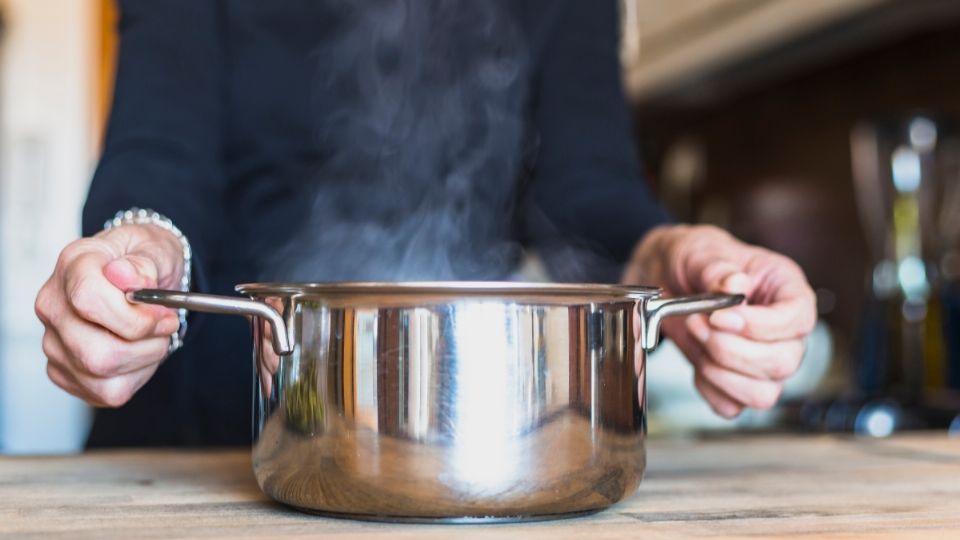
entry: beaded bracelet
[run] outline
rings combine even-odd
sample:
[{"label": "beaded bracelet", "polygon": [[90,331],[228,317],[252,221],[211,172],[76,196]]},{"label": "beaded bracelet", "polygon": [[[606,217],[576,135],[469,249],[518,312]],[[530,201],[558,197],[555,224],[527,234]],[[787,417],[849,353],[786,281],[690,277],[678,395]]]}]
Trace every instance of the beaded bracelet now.
[{"label": "beaded bracelet", "polygon": [[[155,211],[148,209],[134,208],[117,212],[115,216],[104,224],[104,230],[108,230],[119,226],[131,224],[143,225],[147,224],[157,226],[172,233],[181,244],[183,255],[183,269],[180,284],[180,290],[184,292],[190,292],[192,280],[191,274],[192,260],[192,251],[190,243],[184,234],[173,223],[170,219]],[[178,309],[179,329],[170,336],[170,345],[168,349],[168,355],[182,347],[187,328],[187,309]]]}]

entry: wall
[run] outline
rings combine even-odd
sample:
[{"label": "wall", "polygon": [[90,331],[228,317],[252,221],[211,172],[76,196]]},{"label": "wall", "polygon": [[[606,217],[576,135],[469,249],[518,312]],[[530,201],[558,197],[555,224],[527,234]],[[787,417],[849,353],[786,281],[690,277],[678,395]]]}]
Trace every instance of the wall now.
[{"label": "wall", "polygon": [[6,0],[1,4],[5,23],[0,70],[0,451],[9,453],[74,451],[80,448],[88,426],[89,412],[86,407],[52,385],[47,378],[40,343],[42,329],[33,312],[34,296],[53,268],[59,250],[79,233],[80,210],[94,161],[96,124],[97,22],[94,0]]},{"label": "wall", "polygon": [[[960,22],[955,18],[886,43],[724,99],[697,105],[665,105],[639,104],[636,112],[645,160],[653,175],[664,177],[666,158],[677,141],[696,141],[704,157],[703,181],[692,197],[692,219],[724,224],[740,236],[777,249],[799,260],[815,288],[833,293],[833,307],[821,317],[835,330],[841,355],[851,362],[859,332],[869,266],[869,255],[857,208],[851,170],[850,137],[852,127],[861,120],[901,115],[908,111],[929,111],[960,126],[960,54]],[[762,212],[761,198],[767,202],[784,201],[789,205],[768,204],[775,212]]]}]

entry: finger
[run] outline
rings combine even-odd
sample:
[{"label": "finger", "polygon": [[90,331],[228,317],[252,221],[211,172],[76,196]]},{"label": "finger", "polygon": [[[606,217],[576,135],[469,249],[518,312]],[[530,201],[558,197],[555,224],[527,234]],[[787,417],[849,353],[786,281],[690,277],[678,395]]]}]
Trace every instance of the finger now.
[{"label": "finger", "polygon": [[700,366],[710,361],[708,354],[694,333],[688,328],[706,327],[707,323],[703,315],[698,314],[687,317],[685,321],[675,319],[670,323],[675,325],[671,330],[670,337],[691,363],[696,373],[694,380],[695,386],[702,396],[716,413],[725,418],[732,418],[738,415],[743,409],[743,405],[729,396],[705,378],[700,373]]},{"label": "finger", "polygon": [[685,318],[683,322],[685,328],[696,340],[701,349],[709,338],[712,331],[706,315],[701,313],[692,315]]},{"label": "finger", "polygon": [[719,415],[730,420],[742,412],[743,406],[731,398],[697,372],[694,378],[694,384],[697,389],[714,411]]},{"label": "finger", "polygon": [[754,341],[732,333],[719,331],[711,331],[708,325],[704,325],[707,331],[697,330],[691,331],[707,352],[711,361],[722,367],[753,378],[781,381],[793,374],[799,367],[804,351],[803,340],[797,339],[774,342],[762,342]]},{"label": "finger", "polygon": [[56,385],[70,394],[85,401],[91,405],[98,405],[100,401],[99,397],[80,384],[76,376],[69,367],[70,363],[69,356],[67,349],[55,332],[49,331],[44,334],[42,342],[42,348],[48,359],[46,370],[49,379]]},{"label": "finger", "polygon": [[[663,323],[663,330],[680,350],[691,364],[696,368],[707,356],[707,352],[698,339],[690,333],[685,320],[676,318],[665,319]],[[686,318],[688,320],[697,317],[697,315],[693,315]]]},{"label": "finger", "polygon": [[125,339],[131,341],[151,337],[168,336],[180,325],[175,311],[161,306],[133,305],[126,300],[124,292],[109,282],[103,274],[103,268],[107,263],[102,254],[89,253],[77,257],[66,270],[63,282],[63,292],[71,308],[84,319],[97,324]]},{"label": "finger", "polygon": [[140,370],[113,377],[106,378],[94,377],[81,373],[74,372],[77,382],[88,396],[87,401],[92,405],[98,407],[115,408],[123,405],[152,377],[159,364],[152,364]]},{"label": "finger", "polygon": [[47,329],[44,333],[41,342],[42,350],[48,361],[55,363],[59,365],[64,365],[68,364],[67,359],[68,355],[64,346],[56,331],[52,329]]},{"label": "finger", "polygon": [[[118,269],[117,274],[111,274],[107,277],[119,288],[125,291],[135,288],[155,287],[170,288],[178,284],[183,272],[183,248],[178,239],[169,231],[154,225],[137,225],[133,226],[116,227],[104,232],[103,237],[122,247],[123,257],[114,257],[126,260],[133,268],[133,272]],[[140,278],[146,278],[148,283],[141,283]]]},{"label": "finger", "polygon": [[75,371],[70,368],[70,351],[55,332],[46,332],[43,339],[43,349],[49,360],[47,366],[48,377],[57,385],[69,393],[85,401],[92,406],[103,407],[117,407],[128,401],[132,396],[153,374],[159,364],[151,364],[139,370],[113,377],[97,377]]},{"label": "finger", "polygon": [[702,363],[699,367],[700,375],[718,389],[731,398],[742,405],[758,409],[768,409],[776,404],[782,389],[782,383],[752,378],[722,367],[709,360]]},{"label": "finger", "polygon": [[752,280],[743,270],[742,265],[729,261],[719,260],[706,264],[700,272],[700,281],[698,290],[736,294],[749,294],[752,287]]},{"label": "finger", "polygon": [[71,374],[67,366],[70,366],[69,354],[62,341],[55,331],[48,330],[44,334],[42,340],[42,350],[48,361],[47,370],[49,375],[50,371],[56,371],[58,380],[53,380],[57,385],[71,393],[75,393],[68,387],[78,388],[76,380]]},{"label": "finger", "polygon": [[118,289],[125,292],[136,289],[157,287],[158,281],[158,270],[155,263],[149,258],[138,255],[126,255],[120,258],[112,260],[103,267],[103,273],[106,279]]},{"label": "finger", "polygon": [[752,340],[772,342],[802,338],[811,332],[816,322],[816,313],[815,302],[812,295],[804,295],[767,305],[743,305],[714,312],[709,319],[712,327],[719,330],[735,333]]},{"label": "finger", "polygon": [[55,325],[58,321],[62,313],[70,311],[63,301],[63,296],[59,287],[55,284],[55,280],[52,276],[44,284],[39,291],[36,298],[34,307],[35,313],[39,320],[47,327]]},{"label": "finger", "polygon": [[54,384],[68,393],[89,403],[92,396],[71,377],[68,372],[54,362],[48,362],[46,368],[47,376]]},{"label": "finger", "polygon": [[169,337],[150,338],[131,342],[120,338],[100,327],[76,317],[65,319],[59,330],[59,334],[74,370],[94,377],[105,378],[131,373],[162,361],[169,349]]}]

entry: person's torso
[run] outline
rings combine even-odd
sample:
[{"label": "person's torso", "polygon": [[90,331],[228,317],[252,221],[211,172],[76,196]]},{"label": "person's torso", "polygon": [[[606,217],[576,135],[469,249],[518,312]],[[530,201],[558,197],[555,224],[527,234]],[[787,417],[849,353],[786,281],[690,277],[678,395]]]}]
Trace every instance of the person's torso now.
[{"label": "person's torso", "polygon": [[[533,134],[528,115],[538,47],[545,37],[544,22],[556,8],[544,0],[487,2],[420,0],[355,2],[304,0],[231,0],[223,3],[224,101],[222,166],[228,182],[223,201],[229,235],[217,257],[227,265],[241,265],[244,280],[451,279],[502,277],[517,255],[513,216]],[[391,275],[374,268],[392,267]],[[380,258],[379,265],[359,265]]]}]

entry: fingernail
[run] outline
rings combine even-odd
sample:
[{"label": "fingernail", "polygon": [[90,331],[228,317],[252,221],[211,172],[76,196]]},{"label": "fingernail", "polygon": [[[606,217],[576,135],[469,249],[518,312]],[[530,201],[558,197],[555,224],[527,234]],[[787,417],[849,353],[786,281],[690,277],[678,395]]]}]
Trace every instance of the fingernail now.
[{"label": "fingernail", "polygon": [[709,319],[712,326],[723,330],[734,331],[739,331],[743,329],[745,325],[745,321],[741,315],[733,311],[723,310],[712,313]]}]

